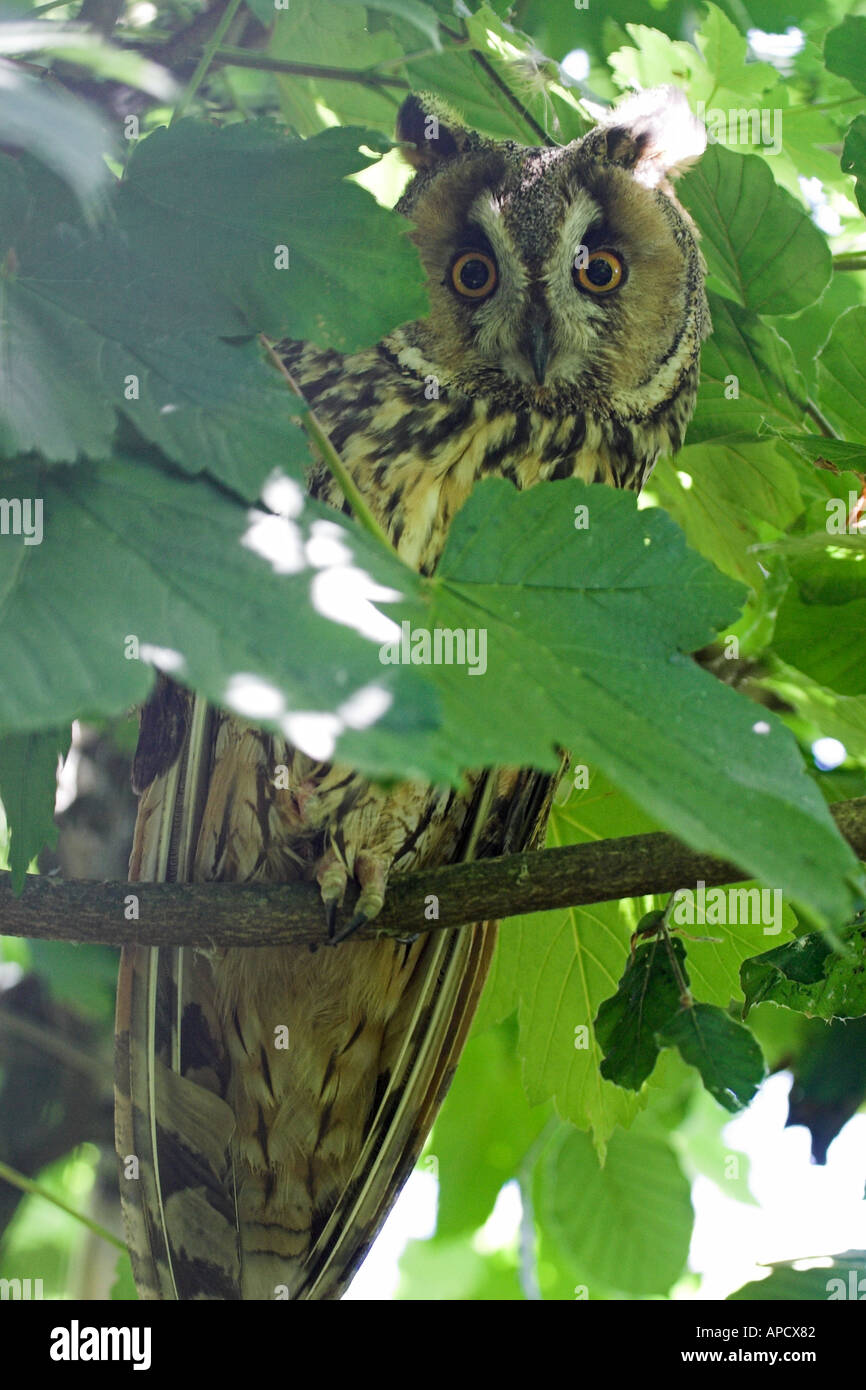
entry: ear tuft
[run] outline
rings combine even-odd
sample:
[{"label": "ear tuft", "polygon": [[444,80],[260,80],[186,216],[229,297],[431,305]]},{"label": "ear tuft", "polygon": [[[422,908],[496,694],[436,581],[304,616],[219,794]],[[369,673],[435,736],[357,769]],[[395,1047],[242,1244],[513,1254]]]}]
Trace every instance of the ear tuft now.
[{"label": "ear tuft", "polygon": [[706,147],[706,130],[692,113],[684,94],[675,86],[660,86],[628,97],[602,116],[598,130],[589,135],[601,144],[600,153],[610,162],[633,171],[637,180],[650,188],[682,172],[700,157]]},{"label": "ear tuft", "polygon": [[417,171],[433,169],[443,161],[455,157],[472,143],[472,133],[463,127],[453,111],[437,98],[425,93],[413,94],[405,99],[398,113],[395,138],[404,145],[403,156]]}]

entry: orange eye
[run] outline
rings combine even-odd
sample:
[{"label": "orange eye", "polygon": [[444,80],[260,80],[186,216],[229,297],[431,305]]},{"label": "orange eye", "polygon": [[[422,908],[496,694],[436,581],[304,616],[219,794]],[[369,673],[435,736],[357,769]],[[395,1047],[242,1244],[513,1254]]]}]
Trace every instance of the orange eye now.
[{"label": "orange eye", "polygon": [[453,263],[451,270],[452,287],[463,297],[474,299],[482,299],[490,295],[496,287],[498,280],[496,263],[490,256],[481,251],[473,250],[460,253]]},{"label": "orange eye", "polygon": [[617,288],[622,281],[625,267],[623,261],[615,253],[605,250],[590,252],[585,265],[575,266],[573,273],[575,284],[595,295],[603,295]]}]

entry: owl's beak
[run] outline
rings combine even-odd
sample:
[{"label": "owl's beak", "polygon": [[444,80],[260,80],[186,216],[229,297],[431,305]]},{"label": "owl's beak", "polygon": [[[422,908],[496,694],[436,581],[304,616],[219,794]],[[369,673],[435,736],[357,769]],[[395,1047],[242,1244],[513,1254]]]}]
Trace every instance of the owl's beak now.
[{"label": "owl's beak", "polygon": [[550,325],[546,314],[536,307],[531,313],[524,338],[523,346],[526,356],[531,364],[538,384],[544,384],[550,348]]}]

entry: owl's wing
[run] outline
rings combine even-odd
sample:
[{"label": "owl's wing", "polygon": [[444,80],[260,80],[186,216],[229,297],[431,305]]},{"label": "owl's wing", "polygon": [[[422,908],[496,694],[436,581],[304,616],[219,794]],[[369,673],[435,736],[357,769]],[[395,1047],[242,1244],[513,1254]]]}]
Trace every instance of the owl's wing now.
[{"label": "owl's wing", "polygon": [[[131,947],[122,952],[116,1012],[116,1139],[127,1240],[137,1285],[142,1298],[173,1299],[193,1297],[240,1298],[240,1248],[230,1149],[235,1118],[224,1098],[228,1068],[209,977],[196,953],[185,949]],[[212,718],[205,704],[162,682],[157,698],[145,707],[137,762],[139,779],[152,778],[142,791],[130,868],[130,881],[185,881],[191,874],[207,782]],[[171,764],[161,772],[153,771],[167,758]]]},{"label": "owl's wing", "polygon": [[[185,948],[125,951],[118,1000],[118,1144],[127,1227],[136,1280],[144,1297],[220,1299],[285,1296],[314,1300],[339,1298],[366,1253],[417,1157],[453,1074],[488,970],[495,939],[495,923],[455,931],[431,932],[416,944],[352,943],[312,956],[300,948],[235,953],[249,969],[239,1008],[227,1008],[210,955]],[[180,755],[148,785],[142,799],[131,868],[133,879],[197,878],[195,845],[231,845],[243,826],[245,864],[260,864],[269,846],[255,842],[256,817],[241,812],[246,770],[236,764],[224,795],[215,799],[211,717],[201,701],[194,701]],[[543,800],[551,779],[523,772],[480,778],[454,859],[524,845],[544,814]],[[278,1012],[292,1015],[293,1047],[259,1063],[252,1036],[268,1037],[269,977],[280,980]],[[348,1003],[360,975],[366,992],[357,1024]]]}]

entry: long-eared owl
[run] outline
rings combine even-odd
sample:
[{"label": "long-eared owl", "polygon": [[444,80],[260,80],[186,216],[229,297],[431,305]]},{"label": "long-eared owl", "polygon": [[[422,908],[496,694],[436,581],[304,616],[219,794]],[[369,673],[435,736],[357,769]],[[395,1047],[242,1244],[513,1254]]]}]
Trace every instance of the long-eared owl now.
[{"label": "long-eared owl", "polygon": [[[670,179],[703,148],[703,134],[680,94],[668,87],[627,99],[583,138],[563,147],[535,148],[480,137],[430,99],[410,95],[399,113],[398,138],[416,172],[400,202],[427,275],[431,313],[351,356],[292,341],[277,349],[405,562],[428,575],[435,567],[451,521],[478,480],[501,475],[520,489],[570,476],[638,490],[661,452],[678,449],[695,402],[701,341],[709,331],[703,263],[691,222],[674,197]],[[118,999],[118,1149],[129,1244],[142,1297],[334,1299],[342,1294],[411,1170],[456,1066],[490,962],[497,924],[488,922],[411,939],[349,940],[313,953],[294,947],[214,950],[132,948],[124,952]],[[130,870],[131,880],[319,881],[323,900],[323,939],[351,876],[361,885],[356,920],[375,918],[391,873],[534,846],[543,834],[554,779],[527,770],[468,771],[459,789],[406,781],[384,790],[341,765],[324,763],[163,680],[143,714],[136,773],[141,798]],[[320,460],[311,467],[310,491],[337,507],[345,499]]]}]

